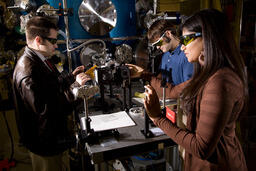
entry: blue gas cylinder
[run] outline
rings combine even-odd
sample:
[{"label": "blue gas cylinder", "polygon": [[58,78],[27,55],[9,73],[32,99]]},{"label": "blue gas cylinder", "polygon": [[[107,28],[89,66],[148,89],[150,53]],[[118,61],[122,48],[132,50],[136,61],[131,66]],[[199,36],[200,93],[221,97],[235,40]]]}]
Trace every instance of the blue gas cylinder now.
[{"label": "blue gas cylinder", "polygon": [[[108,34],[102,37],[121,37],[132,36],[136,35],[136,23],[135,4],[135,0],[112,0],[112,2],[115,6],[117,14],[117,22],[115,28],[112,29],[109,34]],[[73,39],[82,39],[95,38],[99,38],[103,36],[94,36],[89,34],[82,26],[79,19],[78,14],[79,7],[82,2],[82,0],[67,0],[67,7],[69,8],[73,8],[73,16],[69,16],[69,26],[70,38]],[[63,8],[62,0],[47,0],[48,3],[55,8],[59,8],[59,3],[61,3]],[[59,23],[60,27],[64,32],[64,22],[63,17],[60,17],[60,21]]]}]

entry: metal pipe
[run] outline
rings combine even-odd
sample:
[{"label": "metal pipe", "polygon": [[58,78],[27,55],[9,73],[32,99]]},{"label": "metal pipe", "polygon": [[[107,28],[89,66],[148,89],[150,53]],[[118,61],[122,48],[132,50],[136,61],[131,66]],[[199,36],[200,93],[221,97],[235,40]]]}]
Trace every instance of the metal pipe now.
[{"label": "metal pipe", "polygon": [[164,85],[163,90],[163,108],[165,108],[166,94],[166,87]]},{"label": "metal pipe", "polygon": [[124,80],[122,84],[123,92],[123,110],[127,110],[127,106],[126,93],[126,80]]},{"label": "metal pipe", "polygon": [[243,15],[243,2],[241,2],[240,16],[240,25],[239,29],[240,33],[239,31],[239,36],[238,40],[239,44],[238,45],[240,51],[241,46],[241,42],[240,44],[241,40],[242,29]]},{"label": "metal pipe", "polygon": [[[129,36],[127,37],[118,37],[108,38],[92,39],[73,39],[72,42],[80,43],[84,43],[86,41],[92,40],[96,40],[111,41],[116,41],[131,40],[138,40],[136,39],[141,40],[145,38],[138,36]],[[58,43],[59,44],[63,44],[67,42],[63,40],[58,40],[57,44]],[[24,43],[25,45],[25,40]]]},{"label": "metal pipe", "polygon": [[85,96],[84,100],[84,104],[85,116],[85,126],[87,134],[89,133],[91,129],[90,122],[89,114],[88,107],[88,101]]},{"label": "metal pipe", "polygon": [[88,119],[89,115],[88,108],[88,102],[85,96],[84,101],[84,109],[85,115],[85,119]]},{"label": "metal pipe", "polygon": [[66,39],[67,54],[69,67],[69,72],[72,72],[72,63],[71,52],[68,51],[69,47],[69,41],[70,37],[69,30],[68,13],[66,9],[67,9],[67,1],[65,0],[63,0],[63,4],[64,18],[65,27]]},{"label": "metal pipe", "polygon": [[154,0],[153,5],[153,11],[154,9],[153,14],[156,15],[157,7],[157,0]]}]

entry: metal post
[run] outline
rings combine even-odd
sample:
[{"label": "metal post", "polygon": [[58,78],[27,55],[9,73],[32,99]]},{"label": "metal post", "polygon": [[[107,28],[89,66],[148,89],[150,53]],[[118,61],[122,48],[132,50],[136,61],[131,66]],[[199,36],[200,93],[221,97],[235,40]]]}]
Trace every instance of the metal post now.
[{"label": "metal post", "polygon": [[128,101],[129,99],[128,104],[128,105],[129,110],[132,106],[132,97],[131,84],[133,83],[129,82],[128,85]]},{"label": "metal post", "polygon": [[127,107],[126,92],[126,80],[123,80],[122,86],[123,90],[123,110],[127,111],[128,110]]},{"label": "metal post", "polygon": [[88,101],[85,96],[84,100],[84,104],[85,118],[85,126],[87,134],[89,133],[91,128],[90,125],[89,113],[88,108]]},{"label": "metal post", "polygon": [[65,0],[63,0],[63,4],[64,18],[65,27],[66,39],[67,54],[69,67],[69,72],[72,72],[72,65],[71,52],[69,50],[69,40],[70,36],[69,33],[69,29],[68,14],[67,1]]},{"label": "metal post", "polygon": [[164,86],[163,89],[163,108],[165,108],[166,94],[166,86]]},{"label": "metal post", "polygon": [[154,0],[153,5],[154,10],[153,8],[154,12],[153,10],[154,15],[156,15],[157,7],[157,0]]}]

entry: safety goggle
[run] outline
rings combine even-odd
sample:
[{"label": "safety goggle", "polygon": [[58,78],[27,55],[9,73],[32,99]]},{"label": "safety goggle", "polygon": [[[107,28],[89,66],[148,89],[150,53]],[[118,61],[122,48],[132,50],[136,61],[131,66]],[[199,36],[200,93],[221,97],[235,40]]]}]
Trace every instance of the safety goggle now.
[{"label": "safety goggle", "polygon": [[186,46],[198,37],[202,37],[202,33],[198,32],[197,33],[186,35],[181,36],[180,39],[180,43],[184,45],[185,46]]},{"label": "safety goggle", "polygon": [[151,46],[162,46],[164,42],[163,38],[165,35],[165,33],[162,34],[162,35],[158,40],[151,44]]},{"label": "safety goggle", "polygon": [[41,36],[42,38],[47,40],[53,45],[55,45],[57,43],[58,39],[54,38],[52,38]]}]

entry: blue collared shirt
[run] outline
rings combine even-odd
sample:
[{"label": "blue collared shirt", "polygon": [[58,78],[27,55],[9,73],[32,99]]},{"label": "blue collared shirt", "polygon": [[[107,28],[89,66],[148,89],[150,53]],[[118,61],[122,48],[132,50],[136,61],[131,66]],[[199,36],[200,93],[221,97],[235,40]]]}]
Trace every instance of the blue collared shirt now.
[{"label": "blue collared shirt", "polygon": [[180,48],[181,48],[181,45],[179,45],[175,50],[170,53],[171,52],[167,52],[163,54],[160,66],[161,74],[162,72],[162,77],[165,77],[167,82],[172,83],[170,84],[176,85],[184,82],[191,78],[193,74],[193,64],[188,62],[188,61],[184,53]]}]

